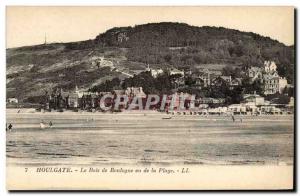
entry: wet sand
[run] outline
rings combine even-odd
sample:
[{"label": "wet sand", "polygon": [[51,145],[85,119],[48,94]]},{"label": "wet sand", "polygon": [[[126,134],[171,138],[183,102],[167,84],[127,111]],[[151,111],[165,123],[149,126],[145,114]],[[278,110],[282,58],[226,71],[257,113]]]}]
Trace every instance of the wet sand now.
[{"label": "wet sand", "polygon": [[[13,123],[13,131],[7,133],[7,164],[18,166],[70,165],[74,166],[83,165],[148,165],[152,164],[167,165],[183,164],[188,165],[287,165],[293,164],[294,134],[293,116],[236,116],[236,122],[232,122],[231,116],[174,116],[170,119],[163,119],[169,115],[153,112],[145,113],[122,113],[114,114],[65,112],[61,113],[31,113],[22,111],[18,113],[11,109],[7,114],[7,123]],[[41,129],[39,124],[42,120],[46,123],[52,122],[54,127]]]}]

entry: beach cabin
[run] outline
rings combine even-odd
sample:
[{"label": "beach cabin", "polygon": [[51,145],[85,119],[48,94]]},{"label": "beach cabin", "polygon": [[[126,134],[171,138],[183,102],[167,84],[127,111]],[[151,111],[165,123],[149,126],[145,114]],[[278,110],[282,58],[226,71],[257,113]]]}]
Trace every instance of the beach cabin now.
[{"label": "beach cabin", "polygon": [[211,115],[218,115],[225,114],[227,111],[227,107],[219,107],[217,108],[210,108],[208,109],[208,113]]},{"label": "beach cabin", "polygon": [[278,108],[277,108],[273,105],[268,105],[266,106],[261,106],[261,113],[264,114],[280,114],[283,112]]},{"label": "beach cabin", "polygon": [[243,97],[243,103],[247,103],[252,104],[252,103],[256,106],[264,105],[265,103],[264,97],[261,97],[261,96],[254,93],[255,94],[245,94]]},{"label": "beach cabin", "polygon": [[248,115],[253,115],[260,114],[260,108],[256,106],[257,105],[253,102],[247,102],[249,103],[245,103],[247,114]]}]

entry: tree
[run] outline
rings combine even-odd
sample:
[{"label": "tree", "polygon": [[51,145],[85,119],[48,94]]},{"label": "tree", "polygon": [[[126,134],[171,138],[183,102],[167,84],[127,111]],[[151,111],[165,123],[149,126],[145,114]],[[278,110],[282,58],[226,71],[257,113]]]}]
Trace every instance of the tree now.
[{"label": "tree", "polygon": [[185,85],[190,86],[194,85],[196,82],[192,77],[188,76],[189,77],[185,78]]},{"label": "tree", "polygon": [[103,83],[99,84],[101,85],[96,85],[89,89],[89,91],[94,92],[109,92],[115,89],[116,89],[120,88],[120,84],[121,82],[119,78],[114,78],[111,80],[107,80]]},{"label": "tree", "polygon": [[243,88],[245,93],[249,93],[250,94],[255,92],[256,93],[260,95],[264,95],[264,87],[262,83],[260,81],[256,80],[252,82],[251,83],[251,79],[249,77],[245,77],[242,81],[242,88]]},{"label": "tree", "polygon": [[172,58],[171,54],[168,54],[164,56],[164,58],[165,62],[170,63]]},{"label": "tree", "polygon": [[230,76],[234,79],[235,78],[241,77],[241,69],[237,67],[236,68],[232,67],[234,66],[229,65],[225,66],[222,70],[222,75],[229,76]]},{"label": "tree", "polygon": [[288,104],[290,100],[290,97],[286,95],[277,93],[275,94],[274,94],[266,96],[266,100],[270,100],[272,103],[279,104]]}]

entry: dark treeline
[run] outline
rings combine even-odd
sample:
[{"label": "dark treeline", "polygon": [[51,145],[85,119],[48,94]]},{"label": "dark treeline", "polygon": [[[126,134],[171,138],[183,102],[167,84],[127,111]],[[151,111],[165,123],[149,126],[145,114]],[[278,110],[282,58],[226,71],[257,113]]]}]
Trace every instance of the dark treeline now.
[{"label": "dark treeline", "polygon": [[147,94],[164,94],[164,93],[168,94],[172,93],[172,89],[174,89],[172,82],[179,76],[175,75],[171,75],[166,72],[163,74],[158,75],[157,79],[153,77],[150,72],[145,71],[133,76],[132,78],[127,78],[122,81],[118,78],[115,78],[111,80],[106,80],[105,82],[98,85],[94,86],[89,90],[92,92],[110,92],[114,90],[121,89],[125,89],[128,87],[142,87],[144,92]]},{"label": "dark treeline", "polygon": [[[185,85],[175,90],[174,88],[173,81],[175,81],[178,75],[171,75],[166,72],[160,75],[156,78],[152,77],[151,72],[143,72],[131,78],[127,78],[123,81],[117,78],[111,80],[107,80],[103,83],[99,85],[94,86],[88,91],[95,92],[110,92],[116,89],[125,89],[132,86],[139,87],[143,87],[144,92],[147,94],[170,94],[176,92],[182,92],[196,95],[196,98],[210,97],[213,98],[221,98],[225,99],[225,104],[231,104],[240,103],[243,99],[243,94],[250,94],[254,92],[264,97],[262,84],[257,82],[251,83],[249,78],[244,78],[241,85],[231,89],[228,85],[224,84],[220,86],[210,86],[206,88],[198,89],[200,88],[193,87],[193,82],[187,77],[185,80]],[[268,99],[272,99],[277,98],[281,101],[278,102],[286,102],[288,95],[283,95],[276,94],[274,95],[265,97]],[[294,93],[292,92],[285,92],[291,95]]]},{"label": "dark treeline", "polygon": [[[120,62],[120,68],[125,68],[129,71],[134,70],[140,70],[144,68],[149,64],[155,68],[175,68],[189,70],[199,67],[211,69],[219,68],[227,65],[226,70],[223,70],[223,75],[230,75],[233,77],[240,77],[240,72],[251,66],[262,66],[265,60],[275,61],[279,75],[288,79],[288,83],[294,84],[294,46],[287,46],[275,40],[253,33],[245,32],[219,27],[196,27],[181,23],[171,23],[165,22],[140,25],[129,27],[113,28],[99,35],[94,39],[79,42],[65,43],[50,43],[38,45],[7,49],[7,53],[6,64],[9,71],[11,67],[18,66],[18,72],[8,72],[7,77],[10,81],[6,86],[11,90],[7,91],[7,97],[17,97],[20,101],[33,95],[39,95],[43,92],[43,88],[49,88],[48,84],[52,84],[65,90],[72,90],[76,83],[79,87],[90,88],[93,83],[105,76],[112,78],[121,76],[114,70],[108,70],[104,68],[99,68],[92,69],[91,60],[93,56],[103,56],[113,62]],[[152,92],[164,90],[168,92],[169,86],[168,79],[162,78],[158,78],[162,81],[165,81],[162,87],[157,86],[152,88],[144,86],[147,91]],[[128,85],[141,76],[137,76],[133,79],[128,79],[121,85],[117,88],[123,88],[122,85]],[[48,67],[52,67],[54,64],[57,69],[45,71]],[[101,89],[111,89],[110,84],[106,82],[106,87]]]}]

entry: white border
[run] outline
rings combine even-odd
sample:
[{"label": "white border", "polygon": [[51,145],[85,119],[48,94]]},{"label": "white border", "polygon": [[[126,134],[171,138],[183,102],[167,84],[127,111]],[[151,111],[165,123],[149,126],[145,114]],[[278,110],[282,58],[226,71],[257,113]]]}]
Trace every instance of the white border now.
[{"label": "white border", "polygon": [[148,0],[141,1],[137,0],[104,0],[100,1],[94,0],[42,0],[44,1],[36,0],[3,0],[4,4],[9,5],[122,5],[126,6],[133,5],[154,5],[152,6],[159,5],[202,5],[202,6],[206,5],[217,6],[215,5],[221,6],[223,5],[228,6],[232,5],[233,6],[243,5],[244,6],[259,6],[257,5],[264,6],[280,6],[292,5],[296,6],[298,4],[298,0],[284,0],[286,1],[278,0],[250,0],[252,1],[244,0],[237,1],[231,0],[184,0],[186,1],[178,0]]}]

